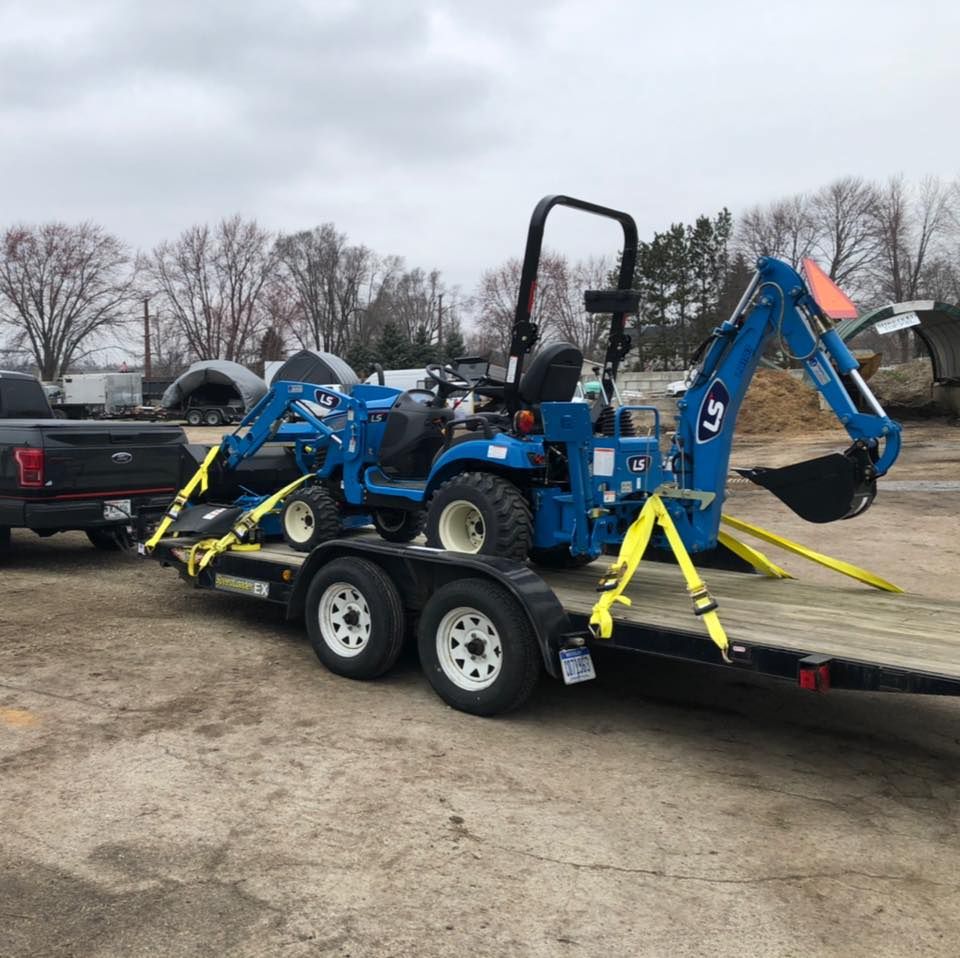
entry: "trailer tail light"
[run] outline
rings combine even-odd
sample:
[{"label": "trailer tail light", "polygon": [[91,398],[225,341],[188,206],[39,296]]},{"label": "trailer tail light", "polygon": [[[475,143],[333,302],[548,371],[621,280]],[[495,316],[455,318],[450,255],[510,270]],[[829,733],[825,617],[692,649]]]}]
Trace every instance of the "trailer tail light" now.
[{"label": "trailer tail light", "polygon": [[536,421],[535,414],[530,410],[525,409],[517,412],[514,418],[514,427],[517,432],[526,435],[531,433],[535,427]]},{"label": "trailer tail light", "polygon": [[830,688],[830,665],[829,660],[812,656],[799,662],[798,671],[798,684],[803,689],[819,692],[827,692]]},{"label": "trailer tail light", "polygon": [[16,448],[14,452],[14,458],[18,468],[18,483],[21,488],[42,488],[44,484],[44,453],[43,449],[27,448]]}]

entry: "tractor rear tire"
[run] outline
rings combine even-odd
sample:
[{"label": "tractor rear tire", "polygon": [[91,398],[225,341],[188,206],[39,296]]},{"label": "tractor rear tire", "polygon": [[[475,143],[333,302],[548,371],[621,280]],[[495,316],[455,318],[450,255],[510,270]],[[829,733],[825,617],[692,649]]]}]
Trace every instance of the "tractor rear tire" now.
[{"label": "tractor rear tire", "polygon": [[305,620],[310,641],[319,660],[334,674],[360,680],[374,679],[395,665],[402,649],[405,635],[403,606],[396,586],[380,566],[368,560],[354,557],[344,557],[323,565],[310,583],[305,602]]},{"label": "tractor rear tire", "polygon": [[423,510],[404,510],[383,509],[374,511],[372,515],[374,526],[381,537],[386,541],[398,543],[410,542],[422,533],[425,525],[426,517]]},{"label": "tractor rear tire", "polygon": [[455,552],[498,556],[522,562],[526,560],[532,541],[532,521],[530,508],[521,490],[507,479],[487,472],[467,472],[443,483],[430,499],[427,513],[426,534],[428,546]]},{"label": "tractor rear tire", "polygon": [[319,544],[338,537],[343,529],[339,505],[325,488],[318,486],[310,486],[297,491],[285,500],[281,514],[281,523],[284,539],[291,548],[300,552],[309,552]]},{"label": "tractor rear tire", "polygon": [[593,557],[587,554],[573,555],[567,545],[557,547],[537,549],[531,549],[529,557],[533,564],[546,569],[575,569],[583,567],[593,561]]},{"label": "tractor rear tire", "polygon": [[485,579],[473,578],[450,581],[434,593],[423,608],[418,625],[418,644],[421,666],[434,690],[449,706],[475,715],[492,716],[515,709],[527,701],[537,684],[543,667],[541,650],[530,621],[522,606],[504,587]]}]

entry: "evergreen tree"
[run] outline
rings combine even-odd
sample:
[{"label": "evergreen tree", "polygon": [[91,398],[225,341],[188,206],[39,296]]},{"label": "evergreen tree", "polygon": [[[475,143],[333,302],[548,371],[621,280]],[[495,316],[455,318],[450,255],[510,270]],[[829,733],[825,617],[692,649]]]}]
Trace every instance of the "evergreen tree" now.
[{"label": "evergreen tree", "polygon": [[452,362],[459,357],[463,357],[466,353],[466,347],[459,322],[450,325],[450,328],[445,332],[442,355],[442,362]]},{"label": "evergreen tree", "polygon": [[439,346],[433,342],[424,326],[418,326],[412,340],[408,345],[409,367],[421,367],[438,362],[439,358]]}]

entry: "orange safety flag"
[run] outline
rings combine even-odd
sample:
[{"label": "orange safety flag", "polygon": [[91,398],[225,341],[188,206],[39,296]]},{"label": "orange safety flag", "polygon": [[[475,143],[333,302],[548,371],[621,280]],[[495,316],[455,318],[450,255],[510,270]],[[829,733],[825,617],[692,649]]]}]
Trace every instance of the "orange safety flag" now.
[{"label": "orange safety flag", "polygon": [[812,259],[804,258],[802,266],[808,287],[814,299],[827,316],[835,320],[857,318],[858,310],[850,299],[842,291]]}]

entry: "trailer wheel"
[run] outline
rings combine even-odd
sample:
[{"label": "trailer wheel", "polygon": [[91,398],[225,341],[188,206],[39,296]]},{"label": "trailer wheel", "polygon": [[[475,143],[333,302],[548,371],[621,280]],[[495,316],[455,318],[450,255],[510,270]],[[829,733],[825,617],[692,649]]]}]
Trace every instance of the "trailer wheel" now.
[{"label": "trailer wheel", "polygon": [[573,555],[567,545],[557,547],[537,549],[532,549],[529,556],[532,563],[547,569],[574,569],[583,567],[593,561],[593,557],[588,554]]},{"label": "trailer wheel", "polygon": [[198,409],[191,409],[187,411],[185,418],[189,426],[201,426],[203,419],[202,412]]},{"label": "trailer wheel", "polygon": [[319,486],[310,486],[299,490],[285,500],[281,514],[281,524],[284,538],[287,544],[296,551],[308,552],[321,543],[337,537],[340,533],[342,525],[339,506],[326,489]]},{"label": "trailer wheel", "polygon": [[86,535],[91,544],[98,550],[112,552],[124,552],[132,550],[134,546],[133,536],[125,526],[108,528],[92,529],[86,530]]},{"label": "trailer wheel", "polygon": [[381,537],[387,541],[403,543],[411,541],[423,532],[426,517],[423,510],[415,510],[383,509],[374,511],[372,515],[374,526]]},{"label": "trailer wheel", "polygon": [[443,483],[431,499],[428,507],[426,531],[428,546],[461,553],[493,555],[524,561],[529,551],[532,538],[532,523],[529,505],[518,487],[504,478],[486,472],[467,472]]},{"label": "trailer wheel", "polygon": [[334,674],[356,679],[370,679],[378,677],[394,665],[401,651],[404,637],[404,613],[399,594],[392,580],[377,564],[364,559],[348,557],[335,560],[322,567],[311,582],[305,601],[305,614],[308,634],[318,659]]},{"label": "trailer wheel", "polygon": [[223,417],[219,410],[211,409],[206,412],[204,419],[205,424],[212,427],[222,425],[223,421]]},{"label": "trailer wheel", "polygon": [[446,703],[462,711],[484,716],[496,715],[519,707],[530,697],[539,678],[542,666],[541,652],[530,622],[522,607],[507,590],[484,579],[467,579],[450,582],[435,592],[422,610],[418,631],[418,643],[421,665],[433,688]]}]

